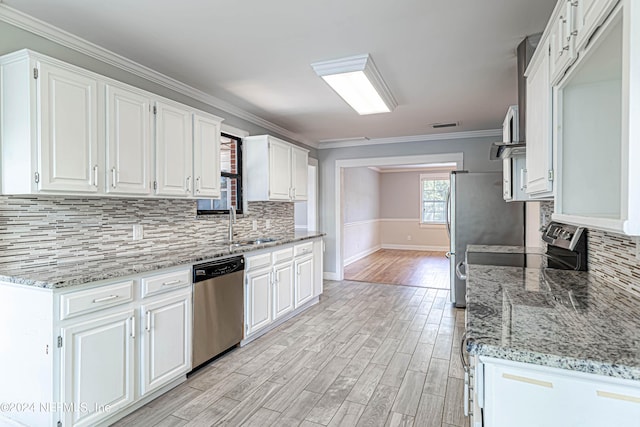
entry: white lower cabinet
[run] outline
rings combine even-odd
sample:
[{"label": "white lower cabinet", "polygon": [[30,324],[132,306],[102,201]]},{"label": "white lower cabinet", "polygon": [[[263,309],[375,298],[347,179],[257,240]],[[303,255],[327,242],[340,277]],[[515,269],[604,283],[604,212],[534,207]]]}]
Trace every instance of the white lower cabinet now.
[{"label": "white lower cabinet", "polygon": [[168,297],[141,306],[142,330],[140,335],[141,341],[141,385],[140,394],[144,395],[166,384],[181,374],[189,371],[191,362],[191,321],[192,315],[191,292],[189,288],[187,291],[173,293]]},{"label": "white lower cabinet", "polygon": [[33,403],[33,411],[18,410],[0,412],[0,425],[69,426],[101,426],[111,424],[142,403],[143,399],[151,399],[163,391],[161,387],[179,383],[191,368],[192,289],[189,269],[174,268],[143,276],[124,277],[115,282],[89,284],[78,289],[51,290],[0,282],[0,298],[7,307],[22,307],[18,310],[4,310],[0,316],[0,326],[3,336],[11,345],[11,351],[0,351],[0,366],[10,366],[14,372],[2,374],[0,401]]},{"label": "white lower cabinet", "polygon": [[316,272],[321,272],[322,254],[323,245],[320,237],[303,243],[277,246],[271,249],[260,250],[246,255],[245,288],[245,343],[249,339],[253,339],[283,321],[309,306],[322,292],[322,275]]},{"label": "white lower cabinet", "polygon": [[271,306],[272,292],[271,278],[272,274],[271,268],[269,268],[246,273],[246,288],[247,290],[245,312],[246,320],[246,336],[250,335],[261,328],[270,324],[272,320]]},{"label": "white lower cabinet", "polygon": [[131,308],[108,315],[100,313],[88,316],[72,325],[61,329],[63,346],[61,366],[62,401],[66,404],[70,404],[70,410],[63,411],[64,417],[63,426],[91,426],[108,415],[125,407],[135,400],[135,383],[133,375],[135,358],[135,315]]},{"label": "white lower cabinet", "polygon": [[636,427],[640,418],[640,384],[634,381],[516,362],[481,357],[484,367],[484,427],[516,426],[523,427],[599,427],[603,426]]},{"label": "white lower cabinet", "polygon": [[295,281],[296,287],[296,307],[303,305],[314,297],[313,289],[314,287],[313,260],[313,256],[305,256],[295,260],[295,265],[296,277]]},{"label": "white lower cabinet", "polygon": [[274,282],[273,286],[274,292],[273,298],[274,304],[273,316],[274,320],[279,318],[288,313],[294,309],[294,284],[293,265],[291,261],[274,266]]}]

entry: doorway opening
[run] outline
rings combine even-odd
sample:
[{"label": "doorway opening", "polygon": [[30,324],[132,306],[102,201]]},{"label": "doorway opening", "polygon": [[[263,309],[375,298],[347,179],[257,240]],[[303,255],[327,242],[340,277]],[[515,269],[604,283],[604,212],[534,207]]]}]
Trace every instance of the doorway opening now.
[{"label": "doorway opening", "polygon": [[336,160],[336,197],[337,241],[336,262],[338,280],[342,279],[401,285],[448,289],[450,274],[445,252],[449,250],[449,241],[443,216],[439,212],[446,202],[429,187],[424,185],[424,176],[448,177],[449,171],[463,168],[462,153],[432,155],[344,160]]}]

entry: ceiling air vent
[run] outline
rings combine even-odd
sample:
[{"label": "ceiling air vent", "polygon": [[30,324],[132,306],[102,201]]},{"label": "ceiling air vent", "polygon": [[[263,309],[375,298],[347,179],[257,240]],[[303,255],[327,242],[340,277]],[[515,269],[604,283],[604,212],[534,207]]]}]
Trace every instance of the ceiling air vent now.
[{"label": "ceiling air vent", "polygon": [[440,129],[445,128],[456,127],[460,125],[460,122],[449,122],[447,123],[434,123],[430,125],[433,129]]}]

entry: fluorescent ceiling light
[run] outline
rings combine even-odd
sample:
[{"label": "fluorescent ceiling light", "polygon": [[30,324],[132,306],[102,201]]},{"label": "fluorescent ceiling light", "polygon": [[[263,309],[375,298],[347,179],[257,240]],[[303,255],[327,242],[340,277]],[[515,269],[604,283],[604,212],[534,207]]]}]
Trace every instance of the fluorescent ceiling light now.
[{"label": "fluorescent ceiling light", "polygon": [[390,112],[398,105],[375,66],[369,54],[364,54],[336,60],[318,62],[311,64],[316,74],[324,79],[334,90],[340,96],[360,115]]}]

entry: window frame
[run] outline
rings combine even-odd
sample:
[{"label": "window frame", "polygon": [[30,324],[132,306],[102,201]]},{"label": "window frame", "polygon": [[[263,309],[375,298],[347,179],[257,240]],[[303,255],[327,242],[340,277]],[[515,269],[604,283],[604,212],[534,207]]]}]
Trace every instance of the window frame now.
[{"label": "window frame", "polygon": [[[434,181],[443,180],[449,182],[449,192],[451,183],[450,178],[450,173],[446,172],[433,172],[431,173],[421,173],[419,183],[420,202],[419,215],[419,224],[423,227],[438,227],[446,225],[447,221],[446,215],[447,205],[447,200],[444,201],[445,211],[445,218],[441,221],[424,221],[424,205],[425,201],[424,196],[424,181]],[[428,200],[428,202],[441,202],[436,200]]]},{"label": "window frame", "polygon": [[[242,148],[243,138],[239,136],[224,132],[221,132],[220,136],[223,137],[235,140],[237,145],[237,173],[223,172],[221,169],[220,177],[235,178],[237,183],[237,199],[236,214],[243,214],[244,210],[243,178],[243,153]],[[203,210],[197,209],[197,216],[204,215],[228,215],[231,211],[228,209],[221,209]],[[205,198],[197,200],[220,200],[216,199]]]}]

